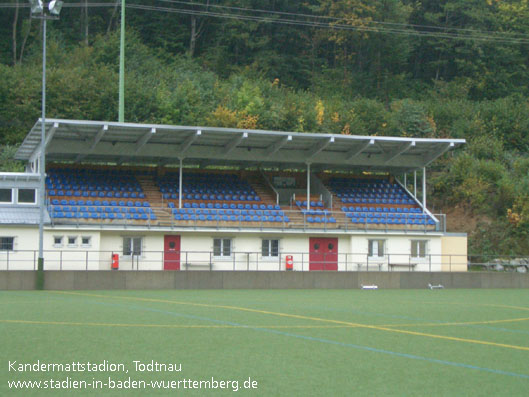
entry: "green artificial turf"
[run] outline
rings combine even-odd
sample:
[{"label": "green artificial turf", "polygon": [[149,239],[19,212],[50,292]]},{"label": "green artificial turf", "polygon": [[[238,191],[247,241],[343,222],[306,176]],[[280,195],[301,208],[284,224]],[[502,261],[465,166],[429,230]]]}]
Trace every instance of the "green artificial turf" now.
[{"label": "green artificial turf", "polygon": [[[184,389],[184,380],[207,381],[238,381],[238,394],[261,396],[389,396],[527,395],[529,388],[529,290],[386,290],[370,291],[348,290],[165,290],[161,291],[84,291],[72,292],[0,291],[0,395],[234,395],[234,383],[225,384],[225,389]],[[10,370],[9,363],[33,364],[38,361],[45,364],[98,363],[106,362],[123,365],[125,372],[66,372],[57,371],[23,372]],[[53,389],[13,391],[7,383],[13,381],[47,381],[50,388],[58,382],[67,379],[92,383],[102,381],[103,387],[72,390]],[[153,362],[181,366],[181,371],[139,372],[132,361]],[[114,382],[129,380],[147,382],[145,388],[126,390],[108,387],[109,378]],[[178,389],[152,389],[150,381],[173,382]],[[256,382],[253,389],[244,389],[247,379]]]}]

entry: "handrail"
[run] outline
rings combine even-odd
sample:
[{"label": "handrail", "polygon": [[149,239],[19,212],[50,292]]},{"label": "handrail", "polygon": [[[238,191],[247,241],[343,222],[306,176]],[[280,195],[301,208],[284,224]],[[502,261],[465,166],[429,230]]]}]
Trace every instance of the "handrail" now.
[{"label": "handrail", "polygon": [[[143,250],[137,255],[125,255],[122,249],[112,250],[96,250],[70,247],[66,249],[52,249],[44,250],[45,270],[76,270],[80,271],[111,270],[112,254],[119,254],[119,268],[123,270],[163,270],[167,262],[178,263],[180,270],[193,270],[284,271],[287,257],[291,255],[295,271],[322,270],[336,270],[341,272],[362,271],[381,271],[385,272],[400,271],[412,271],[427,272],[436,271],[457,272],[470,270],[493,271],[520,271],[529,267],[529,255],[498,255],[426,254],[415,257],[408,253],[388,252],[381,256],[370,256],[366,251],[329,253],[314,257],[314,253],[306,251],[286,251],[280,247],[277,253],[264,253],[255,249],[232,251],[227,256],[215,255],[215,251],[183,250],[177,251]],[[0,271],[19,270],[37,270],[37,250],[13,250],[11,251],[0,251]],[[314,268],[314,265],[323,266],[323,268]]]},{"label": "handrail", "polygon": [[[421,213],[416,213],[369,211],[336,211],[316,209],[287,210],[251,209],[201,208],[139,207],[95,206],[80,206],[84,207],[92,207],[93,211],[80,212],[79,210],[63,212],[64,205],[49,205],[48,210],[53,224],[74,224],[78,226],[82,224],[92,225],[96,224],[105,225],[127,225],[154,227],[164,227],[221,228],[250,228],[290,230],[295,229],[321,229],[325,231],[376,230],[440,232],[439,223],[434,224],[428,224],[428,215]],[[143,211],[148,219],[134,219],[130,211],[132,207],[136,213]],[[91,213],[105,214],[103,219],[91,219]],[[60,207],[62,211],[54,211],[55,207]],[[175,219],[176,215],[181,215],[181,219]],[[111,220],[108,214],[114,214]],[[88,219],[83,214],[90,214]],[[151,214],[156,215],[151,220]],[[442,213],[439,218],[445,218]]]},{"label": "handrail", "polygon": [[[423,211],[425,213],[433,218],[436,223],[440,222],[439,221],[427,208],[423,206],[423,203],[418,200],[407,188],[398,178],[395,178],[395,180],[406,192],[415,202]],[[445,231],[446,229],[446,224],[445,226]]]},{"label": "handrail", "polygon": [[259,171],[261,175],[270,188],[275,192],[276,196],[276,204],[279,204],[279,192],[275,189],[273,185],[262,169],[259,169]]}]

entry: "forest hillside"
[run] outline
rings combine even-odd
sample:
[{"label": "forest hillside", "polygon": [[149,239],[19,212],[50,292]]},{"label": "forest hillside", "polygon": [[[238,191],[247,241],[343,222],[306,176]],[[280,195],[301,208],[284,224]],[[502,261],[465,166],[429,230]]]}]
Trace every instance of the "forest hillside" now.
[{"label": "forest hillside", "polygon": [[[342,134],[465,138],[467,145],[438,159],[429,170],[429,208],[436,213],[448,213],[448,230],[469,232],[469,253],[528,255],[529,247],[529,0],[472,0],[220,0],[216,1],[126,0],[126,91],[125,120],[130,122],[217,126]],[[59,20],[48,22],[47,93],[47,117],[95,120],[117,120],[118,98],[120,2],[77,0],[66,2]],[[11,159],[17,147],[39,117],[41,104],[42,50],[41,21],[29,18],[27,3],[14,0],[0,2],[0,170],[5,171],[20,170],[22,166]]]}]

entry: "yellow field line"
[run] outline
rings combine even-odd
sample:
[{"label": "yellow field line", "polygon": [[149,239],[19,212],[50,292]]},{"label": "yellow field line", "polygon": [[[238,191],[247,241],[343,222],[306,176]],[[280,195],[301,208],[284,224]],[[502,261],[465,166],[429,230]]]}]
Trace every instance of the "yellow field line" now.
[{"label": "yellow field line", "polygon": [[55,325],[78,326],[89,326],[112,327],[138,327],[161,328],[272,328],[276,329],[285,328],[307,328],[311,329],[316,328],[322,328],[326,329],[331,328],[350,328],[350,326],[344,325],[228,325],[198,325],[192,324],[188,325],[180,324],[138,324],[116,323],[79,322],[64,322],[48,321],[26,320],[20,320],[0,319],[0,323],[43,325]]},{"label": "yellow field line", "polygon": [[61,294],[94,297],[109,299],[118,299],[147,302],[165,303],[200,307],[217,308],[271,315],[281,317],[292,318],[343,325],[360,328],[371,329],[388,332],[446,340],[482,345],[506,348],[523,351],[529,351],[529,347],[513,345],[479,340],[440,335],[407,330],[402,330],[380,326],[349,322],[338,320],[328,319],[292,314],[247,308],[243,307],[209,304],[174,301],[161,299],[104,295],[83,293],[63,291],[53,291],[54,293]]},{"label": "yellow field line", "polygon": [[[481,303],[476,303],[471,305],[473,306],[492,307],[508,309],[512,309],[525,311],[529,311],[529,307],[518,306],[506,305],[497,304]],[[460,305],[469,306],[469,304],[465,302],[452,302],[434,301],[436,302],[430,301],[424,301],[420,303],[426,304],[445,305],[449,304],[450,305]],[[409,301],[410,303],[414,303],[413,301]]]},{"label": "yellow field line", "polygon": [[499,320],[476,321],[468,322],[432,323],[419,323],[397,324],[385,324],[380,326],[387,327],[401,327],[424,326],[447,326],[468,325],[472,325],[493,324],[515,322],[520,322],[529,320],[529,317],[525,318],[519,318]]}]

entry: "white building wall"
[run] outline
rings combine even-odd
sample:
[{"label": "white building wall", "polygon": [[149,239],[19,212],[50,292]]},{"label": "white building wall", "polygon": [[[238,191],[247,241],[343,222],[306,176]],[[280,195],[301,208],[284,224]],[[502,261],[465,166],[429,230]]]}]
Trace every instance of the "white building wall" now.
[{"label": "white building wall", "polygon": [[[293,255],[293,271],[309,270],[309,237],[329,237],[338,239],[338,270],[345,270],[345,254],[350,254],[349,236],[341,236],[290,234],[229,233],[207,234],[196,233],[192,234],[183,234],[181,238],[181,251],[187,251],[187,261],[185,252],[181,257],[182,268],[185,268],[185,262],[190,270],[209,270],[211,265],[212,270],[256,270],[270,271],[285,270],[286,255]],[[232,255],[228,257],[216,257],[203,251],[213,251],[213,242],[215,238],[232,239]],[[262,243],[263,239],[279,239],[279,256],[273,257],[262,257]]]},{"label": "white building wall", "polygon": [[[181,236],[181,270],[265,270],[270,271],[285,270],[286,255],[292,255],[294,271],[309,270],[309,239],[313,237],[338,239],[338,271],[365,270],[383,270],[408,271],[408,267],[400,266],[389,269],[388,265],[414,263],[416,271],[441,271],[441,236],[418,234],[395,235],[391,234],[356,234],[352,235],[304,234],[229,232],[170,232],[146,230],[141,231],[119,230],[115,231],[68,228],[46,228],[44,236],[45,270],[111,270],[111,253],[119,253],[119,270],[163,270],[164,235],[168,234]],[[0,236],[14,236],[14,251],[0,251],[0,270],[33,270],[38,256],[38,227],[28,227],[2,226]],[[139,257],[123,256],[123,237],[142,237],[142,253]],[[232,255],[228,257],[216,257],[212,255],[214,238],[229,238],[232,242]],[[385,254],[380,258],[368,258],[368,242],[371,238],[385,240]],[[279,257],[262,257],[262,239],[279,239]],[[427,240],[427,254],[425,258],[410,258],[412,240]],[[90,237],[90,244],[85,247],[82,243],[82,237]],[[54,240],[57,236],[62,237],[62,246],[56,246]],[[68,237],[75,237],[76,241],[74,245],[68,245]]]},{"label": "white building wall", "polygon": [[[419,271],[441,271],[441,237],[433,235],[400,235],[370,234],[368,235],[355,235],[351,236],[351,266],[348,270],[379,270],[386,271],[390,270],[401,271],[406,271],[410,270],[405,264],[414,264],[414,270]],[[412,240],[426,240],[426,257],[422,258],[415,258],[411,257],[411,250]],[[369,257],[369,240],[384,240],[385,250],[384,255],[380,257]],[[398,265],[389,268],[389,264]]]},{"label": "white building wall", "polygon": [[[122,231],[106,231],[101,233],[101,240],[99,262],[99,270],[111,270],[112,253],[119,253],[119,270],[163,270],[164,232],[142,231],[132,231],[124,230]],[[142,239],[141,256],[123,255],[123,241],[124,237],[139,237]]]},{"label": "white building wall", "polygon": [[[100,248],[100,232],[77,229],[45,229],[43,237],[44,259],[44,270],[98,270],[98,252]],[[0,251],[0,270],[36,270],[38,255],[38,244],[39,238],[38,227],[3,226],[0,230],[0,237],[14,237],[14,251]],[[62,237],[62,245],[55,245],[55,237]],[[90,238],[90,244],[82,245],[82,237]],[[75,238],[75,244],[68,244],[68,237]]]}]

